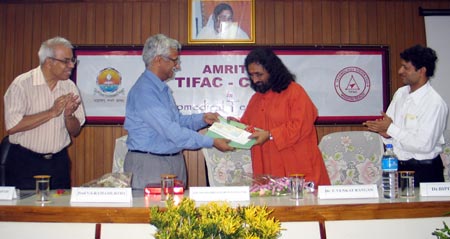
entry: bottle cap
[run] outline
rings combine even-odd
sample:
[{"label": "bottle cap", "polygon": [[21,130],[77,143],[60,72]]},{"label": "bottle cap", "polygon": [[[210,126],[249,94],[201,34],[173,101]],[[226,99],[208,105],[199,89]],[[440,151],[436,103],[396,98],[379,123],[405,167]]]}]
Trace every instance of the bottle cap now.
[{"label": "bottle cap", "polygon": [[386,148],[391,148],[392,149],[393,148],[392,144],[386,144]]}]

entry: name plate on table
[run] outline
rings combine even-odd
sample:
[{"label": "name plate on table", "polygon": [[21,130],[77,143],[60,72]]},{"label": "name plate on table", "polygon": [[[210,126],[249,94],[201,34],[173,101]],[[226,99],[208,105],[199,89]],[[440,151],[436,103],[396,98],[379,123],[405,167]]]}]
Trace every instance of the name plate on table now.
[{"label": "name plate on table", "polygon": [[97,203],[99,202],[124,203],[128,203],[132,201],[132,192],[131,188],[114,188],[82,187],[74,187],[71,191],[71,202]]},{"label": "name plate on table", "polygon": [[344,185],[322,186],[318,186],[318,199],[339,199],[360,198],[379,198],[377,186],[378,185],[372,184],[368,185]]},{"label": "name plate on table", "polygon": [[189,187],[189,197],[196,201],[250,201],[250,192],[248,186],[227,186],[225,187]]},{"label": "name plate on table", "polygon": [[0,200],[9,200],[16,199],[17,197],[17,195],[15,187],[6,187],[2,186],[1,188],[0,186]]},{"label": "name plate on table", "polygon": [[423,196],[450,196],[450,182],[442,182],[438,183],[420,183],[420,195]]}]

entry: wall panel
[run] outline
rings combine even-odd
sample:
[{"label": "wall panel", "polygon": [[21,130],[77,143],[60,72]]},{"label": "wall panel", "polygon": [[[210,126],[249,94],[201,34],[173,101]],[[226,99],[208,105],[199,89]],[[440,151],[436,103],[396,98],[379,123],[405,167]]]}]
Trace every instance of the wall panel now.
[{"label": "wall panel", "polygon": [[332,37],[333,31],[332,32],[333,27],[332,18],[333,16],[332,1],[323,1],[322,4],[321,19],[322,17],[322,40],[324,44],[330,44],[334,41],[332,41]]},{"label": "wall panel", "polygon": [[313,30],[316,26],[313,24],[317,24],[313,19],[313,1],[311,0],[306,0],[304,1],[303,2],[303,9],[302,13],[304,17],[303,18],[303,26],[301,26],[298,30],[303,32],[303,41],[302,41],[298,43],[309,44],[314,44],[313,37]]},{"label": "wall panel", "polygon": [[294,11],[294,3],[292,2],[287,2],[283,8],[283,16],[284,16],[283,20],[284,26],[284,30],[283,34],[285,38],[284,44],[289,44],[289,45],[294,43],[294,33],[296,30],[296,28],[294,28],[294,15],[298,14]]},{"label": "wall panel", "polygon": [[[143,8],[141,3],[133,3],[131,16],[132,18],[132,30],[133,28],[132,35],[132,43],[141,42],[144,37],[141,37],[142,33],[141,28],[141,24],[144,24],[141,19],[142,13]],[[148,20],[147,22],[144,23],[148,23]]]},{"label": "wall panel", "polygon": [[[262,44],[277,44],[276,38],[278,37],[277,32],[275,22],[282,16],[280,12],[275,12],[275,6],[277,3],[277,1],[266,1],[264,4],[264,8],[263,13],[265,17],[264,16],[263,26],[265,29],[265,34],[262,38]],[[268,17],[270,16],[280,16],[276,18],[274,17]]]},{"label": "wall panel", "polygon": [[[42,41],[56,35],[65,36],[76,45],[109,45],[113,44],[142,45],[147,37],[160,32],[180,40],[182,44],[187,44],[187,0],[181,0],[91,0],[64,1],[50,0],[5,0],[0,3],[0,91],[2,95],[15,77],[38,65],[37,52]],[[390,45],[390,62],[391,94],[402,85],[396,74],[399,64],[399,53],[405,48],[417,43],[425,44],[425,33],[423,17],[418,15],[418,7],[441,9],[450,9],[450,1],[436,0],[427,1],[373,0],[256,0],[256,45],[266,45],[379,44]],[[120,125],[87,125],[69,148],[69,153],[72,159],[72,171],[73,185],[78,186],[111,171],[115,139],[127,133]],[[206,185],[204,160],[200,151],[185,151],[185,155],[189,172],[189,185]],[[317,125],[318,139],[331,132],[347,130],[365,130],[361,125]],[[3,97],[0,106],[1,116],[0,131],[2,136],[6,135],[3,116]]]},{"label": "wall panel", "polygon": [[[385,18],[386,6],[386,2],[384,1],[377,1],[375,2],[376,6],[376,11],[374,8],[374,12],[375,10],[377,14],[375,19],[372,20],[377,23],[374,25],[372,31],[376,33],[377,37],[374,42],[377,42],[385,44],[387,43],[387,19]],[[369,26],[372,27],[372,26],[373,25]]]},{"label": "wall panel", "polygon": [[[293,6],[293,12],[294,10],[293,18],[291,22],[293,26],[293,35],[294,33],[293,43],[296,43],[303,42],[303,2],[301,1],[294,1]],[[258,35],[257,33],[257,38],[255,39],[258,39]]]},{"label": "wall panel", "polygon": [[275,12],[273,14],[280,16],[281,17],[277,18],[270,19],[274,29],[275,44],[282,44],[286,42],[286,38],[285,33],[289,31],[285,31],[290,26],[292,17],[288,22],[283,16],[285,16],[285,7],[283,2],[275,2],[272,7],[269,4],[267,10],[271,9]]}]

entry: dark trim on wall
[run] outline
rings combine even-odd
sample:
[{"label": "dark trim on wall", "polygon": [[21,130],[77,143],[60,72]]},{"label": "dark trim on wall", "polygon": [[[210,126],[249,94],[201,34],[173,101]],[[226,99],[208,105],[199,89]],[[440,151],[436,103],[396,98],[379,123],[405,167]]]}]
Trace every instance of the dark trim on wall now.
[{"label": "dark trim on wall", "polygon": [[450,16],[450,9],[425,9],[421,7],[419,7],[419,15],[422,16]]}]

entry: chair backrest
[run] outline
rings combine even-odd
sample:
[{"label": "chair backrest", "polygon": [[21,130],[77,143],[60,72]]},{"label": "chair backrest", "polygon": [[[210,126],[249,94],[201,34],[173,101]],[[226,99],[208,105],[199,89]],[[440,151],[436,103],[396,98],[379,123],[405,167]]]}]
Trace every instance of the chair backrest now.
[{"label": "chair backrest", "polygon": [[444,168],[444,178],[446,182],[450,182],[450,129],[446,129],[444,132],[444,137],[445,143],[443,146],[443,151],[441,154],[441,158],[443,162]]},{"label": "chair backrest", "polygon": [[252,173],[252,166],[250,150],[238,149],[234,151],[230,152],[222,152],[214,148],[203,148],[202,151],[205,157],[207,167],[207,171],[209,183],[210,186],[251,185]]},{"label": "chair backrest", "polygon": [[5,174],[6,168],[6,163],[9,150],[10,147],[9,136],[5,136],[2,140],[0,150],[0,186],[6,186],[6,178]]},{"label": "chair backrest", "polygon": [[320,141],[319,145],[330,179],[332,185],[363,184],[375,184],[380,185],[381,181],[381,158],[384,151],[383,143],[380,136],[376,133],[365,131],[345,131],[343,132],[337,132],[326,135]]}]

